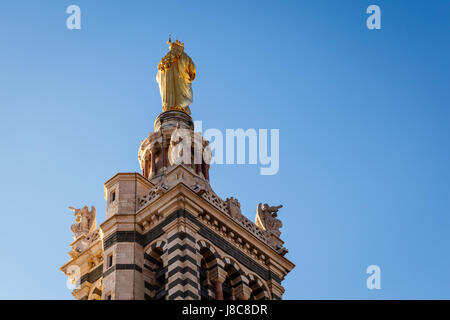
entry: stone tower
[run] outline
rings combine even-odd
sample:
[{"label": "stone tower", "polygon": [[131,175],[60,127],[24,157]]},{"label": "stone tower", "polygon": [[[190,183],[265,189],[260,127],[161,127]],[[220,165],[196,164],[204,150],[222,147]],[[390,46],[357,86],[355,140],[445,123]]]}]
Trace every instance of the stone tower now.
[{"label": "stone tower", "polygon": [[106,219],[97,229],[95,208],[71,209],[75,212],[76,222],[71,228],[74,233],[74,240],[71,244],[70,259],[61,269],[74,283],[73,295],[77,299],[151,299],[240,300],[281,299],[284,291],[281,281],[295,266],[284,256],[287,252],[280,237],[281,222],[275,216],[280,207],[258,206],[256,224],[242,214],[238,200],[231,197],[223,201],[212,189],[209,182],[209,166],[211,155],[208,141],[204,140],[200,133],[195,133],[192,119],[188,113],[182,110],[170,110],[162,113],[155,119],[154,130],[141,144],[138,157],[142,173],[118,173],[104,184],[104,194],[106,202]]},{"label": "stone tower", "polygon": [[[75,240],[71,245],[70,261],[61,268],[77,285],[72,293],[77,299],[281,299],[284,292],[281,282],[294,265],[284,257],[286,251],[279,236],[279,232],[272,222],[280,222],[275,218],[278,207],[259,206],[256,225],[242,214],[238,200],[233,198],[223,200],[215,194],[209,183],[209,144],[198,134],[194,132],[192,117],[182,111],[166,111],[156,118],[153,132],[140,144],[139,157],[142,173],[118,173],[105,183],[106,219],[97,229],[95,225],[95,214],[87,208],[77,209],[80,217],[72,228]],[[91,227],[82,229],[83,220]]]}]

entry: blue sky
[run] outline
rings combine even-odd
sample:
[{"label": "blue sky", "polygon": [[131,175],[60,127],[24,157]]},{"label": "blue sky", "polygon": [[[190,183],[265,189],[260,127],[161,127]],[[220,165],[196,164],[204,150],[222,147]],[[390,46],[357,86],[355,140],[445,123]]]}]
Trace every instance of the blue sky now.
[{"label": "blue sky", "polygon": [[[258,201],[284,205],[279,214],[284,224],[282,235],[296,268],[285,278],[286,299],[381,299],[450,299],[450,195],[450,132],[449,1],[171,1],[170,5],[162,1],[35,1],[3,0],[0,6],[0,132],[1,136],[0,187],[2,230],[0,234],[1,265],[0,299],[72,299],[59,266],[67,262],[73,217],[67,206],[96,205],[99,221],[104,221],[103,183],[116,173],[139,171],[137,153],[140,142],[153,128],[154,118],[162,111],[155,76],[157,64],[167,50],[166,40],[169,34],[185,43],[185,49],[197,65],[192,112],[193,119],[203,121],[203,128],[276,128],[280,129],[280,170],[276,176],[261,176],[257,165],[216,165],[211,168],[211,185],[221,197],[237,196],[245,215],[253,219]],[[369,31],[366,27],[366,9],[372,3],[381,7],[382,30]],[[72,4],[80,5],[82,13],[82,30],[66,29],[66,8]],[[365,269],[373,263],[381,267],[381,290],[367,290]]]}]

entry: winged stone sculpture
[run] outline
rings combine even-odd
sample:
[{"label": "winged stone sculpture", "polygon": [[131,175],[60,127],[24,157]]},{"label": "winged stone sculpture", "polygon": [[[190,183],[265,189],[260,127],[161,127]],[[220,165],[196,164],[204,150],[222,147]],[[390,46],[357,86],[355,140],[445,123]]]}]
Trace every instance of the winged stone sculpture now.
[{"label": "winged stone sculpture", "polygon": [[68,208],[74,212],[75,218],[76,223],[71,225],[71,229],[74,234],[73,238],[76,240],[83,235],[87,236],[95,232],[97,227],[96,218],[96,208],[92,205],[91,210],[86,206],[82,207],[84,208],[78,209],[71,207]]},{"label": "winged stone sculpture", "polygon": [[276,218],[278,210],[282,207],[282,205],[276,206],[270,206],[267,204],[263,204],[259,203],[257,207],[256,221],[256,225],[266,231],[270,234],[275,236],[280,237],[281,233],[279,230],[282,226],[282,222]]}]

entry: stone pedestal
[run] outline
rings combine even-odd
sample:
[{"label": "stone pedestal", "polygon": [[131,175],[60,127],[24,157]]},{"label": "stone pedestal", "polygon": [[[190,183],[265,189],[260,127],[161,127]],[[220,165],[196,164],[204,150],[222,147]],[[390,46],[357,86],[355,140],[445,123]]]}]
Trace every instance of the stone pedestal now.
[{"label": "stone pedestal", "polygon": [[210,158],[209,142],[203,139],[200,134],[194,134],[194,124],[192,118],[187,114],[181,111],[168,111],[160,114],[156,119],[154,125],[154,132],[150,132],[147,138],[142,141],[139,151],[139,161],[143,176],[147,178],[153,183],[157,183],[163,175],[179,164],[183,164],[192,169],[193,172],[207,181],[209,181],[209,164]]},{"label": "stone pedestal", "polygon": [[154,125],[154,132],[162,131],[168,129],[173,129],[178,126],[181,128],[188,129],[192,131],[194,130],[194,123],[192,119],[189,115],[184,112],[180,111],[169,111],[161,113],[155,120]]}]

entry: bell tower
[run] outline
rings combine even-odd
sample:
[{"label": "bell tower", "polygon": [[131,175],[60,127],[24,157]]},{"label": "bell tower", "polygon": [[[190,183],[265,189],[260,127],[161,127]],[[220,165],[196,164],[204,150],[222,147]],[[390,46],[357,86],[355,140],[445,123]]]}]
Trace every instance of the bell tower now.
[{"label": "bell tower", "polygon": [[[231,196],[224,201],[214,191],[209,184],[210,176],[211,150],[208,142],[200,134],[194,132],[194,126],[188,106],[182,104],[176,107],[167,108],[155,120],[154,129],[141,143],[138,154],[141,173],[118,173],[104,183],[104,194],[106,202],[106,219],[97,229],[91,210],[78,211],[77,222],[71,229],[77,232],[71,245],[70,260],[60,269],[73,280],[74,287],[73,294],[76,299],[115,299],[160,300],[164,299],[225,300],[242,300],[281,299],[284,292],[282,280],[295,266],[285,256],[287,251],[280,237],[281,221],[276,218],[280,206],[258,205],[257,215],[255,223],[242,214],[239,201]],[[157,73],[161,84],[171,65],[166,64]],[[168,59],[172,65],[177,61]],[[168,96],[167,101],[175,101]]]}]

